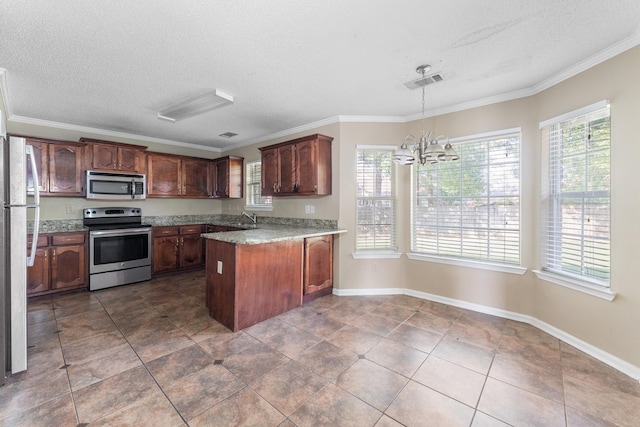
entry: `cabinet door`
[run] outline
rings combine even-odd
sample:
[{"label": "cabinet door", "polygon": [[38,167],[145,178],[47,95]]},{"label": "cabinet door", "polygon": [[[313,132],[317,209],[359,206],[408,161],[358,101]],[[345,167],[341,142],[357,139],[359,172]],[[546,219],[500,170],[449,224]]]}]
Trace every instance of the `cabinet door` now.
[{"label": "cabinet door", "polygon": [[199,234],[191,234],[189,235],[180,236],[180,268],[186,268],[204,265],[203,248],[203,240]]},{"label": "cabinet door", "polygon": [[214,174],[213,178],[214,188],[214,197],[219,198],[227,198],[229,195],[229,183],[228,179],[229,173],[229,160],[228,159],[224,160],[219,160],[214,162]]},{"label": "cabinet door", "polygon": [[315,140],[308,140],[310,141],[301,142],[296,144],[296,173],[295,192],[303,194],[314,194],[317,188],[316,184],[317,174],[317,165],[315,157]]},{"label": "cabinet door", "polygon": [[296,148],[293,144],[278,148],[279,165],[280,167],[279,176],[278,193],[285,194],[293,194],[296,190],[296,157],[295,152]]},{"label": "cabinet door", "polygon": [[182,159],[182,195],[188,197],[200,197],[204,198],[212,196],[210,173],[211,163],[209,160],[201,159]]},{"label": "cabinet door", "polygon": [[131,148],[123,147],[118,147],[118,169],[122,171],[129,172],[140,172],[140,160],[142,153],[140,150]]},{"label": "cabinet door", "polygon": [[147,195],[153,197],[181,196],[181,159],[170,155],[161,155],[156,153],[147,155],[147,177],[148,191]]},{"label": "cabinet door", "polygon": [[275,147],[274,149],[269,149],[261,151],[261,194],[264,196],[273,196],[276,192],[279,179],[278,151]]},{"label": "cabinet door", "polygon": [[50,278],[50,274],[49,249],[37,249],[33,267],[28,267],[27,272],[27,294],[28,296],[44,292],[49,290]]},{"label": "cabinet door", "polygon": [[60,195],[82,195],[83,191],[82,180],[82,160],[83,154],[82,147],[63,144],[48,144],[49,164],[49,189],[50,193],[56,193]]},{"label": "cabinet door", "polygon": [[117,147],[111,145],[94,143],[92,146],[92,168],[102,170],[118,170],[118,151]]},{"label": "cabinet door", "polygon": [[227,182],[228,196],[230,198],[243,198],[244,182],[243,178],[244,174],[244,159],[242,158],[230,156],[228,162]]},{"label": "cabinet door", "polygon": [[305,239],[305,255],[304,278],[303,282],[304,286],[304,294],[310,294],[326,288],[332,286],[333,270],[333,235],[327,235],[318,237],[310,238]]},{"label": "cabinet door", "polygon": [[74,245],[72,246],[59,246],[51,248],[51,290],[77,287],[85,284],[86,271],[85,256],[85,245]]},{"label": "cabinet door", "polygon": [[[33,147],[34,154],[39,180],[39,189],[41,193],[46,193],[49,191],[48,148],[48,144],[40,141],[27,139],[25,142]],[[31,169],[31,163],[27,162],[27,184],[28,188],[33,188],[33,175]]]},{"label": "cabinet door", "polygon": [[169,236],[165,237],[153,237],[153,272],[155,273],[176,270],[179,265],[178,261],[179,247],[179,236]]}]

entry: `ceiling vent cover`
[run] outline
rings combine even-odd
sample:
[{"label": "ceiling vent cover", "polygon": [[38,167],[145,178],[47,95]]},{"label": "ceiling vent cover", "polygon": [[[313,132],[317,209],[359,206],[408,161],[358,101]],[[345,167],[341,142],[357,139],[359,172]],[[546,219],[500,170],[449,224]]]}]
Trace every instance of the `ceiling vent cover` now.
[{"label": "ceiling vent cover", "polygon": [[415,80],[410,81],[403,84],[408,88],[412,90],[424,87],[425,86],[442,81],[444,80],[442,75],[438,73],[427,76],[421,77]]},{"label": "ceiling vent cover", "polygon": [[226,132],[219,135],[219,136],[227,138],[231,138],[236,136],[239,134],[231,132],[230,132]]}]

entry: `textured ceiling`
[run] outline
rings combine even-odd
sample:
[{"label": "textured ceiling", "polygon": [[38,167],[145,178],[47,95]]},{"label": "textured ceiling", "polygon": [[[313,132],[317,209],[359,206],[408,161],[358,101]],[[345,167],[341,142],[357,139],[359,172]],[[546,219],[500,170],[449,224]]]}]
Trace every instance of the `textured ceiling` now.
[{"label": "textured ceiling", "polygon": [[[427,110],[442,112],[530,94],[639,43],[640,3],[636,0],[493,0],[489,1],[371,0],[177,1],[173,0],[91,1],[1,0],[0,5],[0,66],[3,70],[2,93],[10,120],[32,123],[54,122],[56,126],[96,128],[115,135],[129,135],[227,150],[317,122],[326,122],[337,116],[374,116],[409,120],[420,112],[420,91],[409,91],[403,84],[417,77],[415,67],[426,62],[446,80],[427,87]],[[233,105],[173,124],[156,119],[159,110],[215,88],[235,97]],[[217,136],[225,132],[238,133],[232,140]]]}]

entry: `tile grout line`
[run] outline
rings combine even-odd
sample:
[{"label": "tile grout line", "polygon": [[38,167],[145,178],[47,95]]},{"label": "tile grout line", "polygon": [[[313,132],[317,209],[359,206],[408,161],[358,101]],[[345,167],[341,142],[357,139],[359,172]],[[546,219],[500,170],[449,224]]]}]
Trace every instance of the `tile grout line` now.
[{"label": "tile grout line", "polygon": [[[120,333],[140,361],[145,370],[149,375],[160,391],[170,404],[171,406],[176,412],[183,422],[187,425],[189,425],[187,421],[177,409],[174,404],[157,381],[144,362],[127,337],[121,329],[108,311],[104,305],[102,300],[97,295],[96,298],[109,318],[113,323],[116,328]],[[160,314],[153,304],[149,303],[154,310]],[[123,409],[129,406],[134,403],[130,404],[121,409]],[[107,415],[106,413],[102,418]],[[108,414],[116,412],[114,411]],[[191,340],[191,337],[188,338]]]},{"label": "tile grout line", "polygon": [[58,342],[60,346],[60,350],[62,355],[66,374],[69,387],[69,393],[71,397],[72,402],[77,423],[80,424],[80,421],[74,394],[72,388],[68,369],[68,365],[66,359],[65,352],[63,348],[60,336],[60,332],[58,322],[58,318],[55,307],[54,303],[54,299],[53,297],[50,299],[55,322],[56,322],[56,334],[58,338]]}]

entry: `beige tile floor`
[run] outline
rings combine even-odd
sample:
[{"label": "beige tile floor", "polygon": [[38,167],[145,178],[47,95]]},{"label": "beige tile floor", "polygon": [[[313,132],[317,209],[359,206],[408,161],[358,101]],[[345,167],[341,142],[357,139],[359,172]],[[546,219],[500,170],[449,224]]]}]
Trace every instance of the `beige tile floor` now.
[{"label": "beige tile floor", "polygon": [[29,303],[29,370],[13,376],[0,390],[0,425],[74,426],[78,425],[223,426],[247,425],[266,426],[530,426],[640,426],[640,383],[529,325],[406,296],[339,297],[330,295],[235,334],[208,317],[204,305],[204,273],[200,271],[102,291],[41,299]]}]

